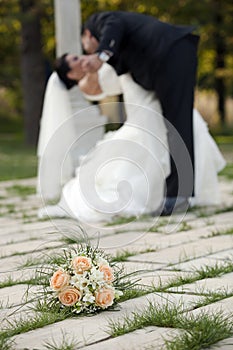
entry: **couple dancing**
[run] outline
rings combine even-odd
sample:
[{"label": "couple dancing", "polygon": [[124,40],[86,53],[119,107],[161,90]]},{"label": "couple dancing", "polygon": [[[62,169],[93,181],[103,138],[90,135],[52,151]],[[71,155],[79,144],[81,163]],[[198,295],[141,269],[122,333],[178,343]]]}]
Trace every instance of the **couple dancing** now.
[{"label": "couple dancing", "polygon": [[216,204],[218,200],[217,172],[225,165],[224,161],[198,112],[193,110],[193,99],[197,62],[197,51],[198,37],[192,34],[193,27],[173,26],[159,21],[149,16],[124,12],[104,12],[92,15],[86,23],[82,35],[82,43],[87,55],[80,58],[74,55],[63,55],[57,62],[56,71],[68,90],[77,84],[87,97],[96,100],[104,95],[123,93],[127,117],[126,123],[117,131],[106,136],[84,159],[76,172],[76,176],[64,186],[60,202],[55,206],[47,206],[40,211],[39,216],[71,216],[83,221],[108,221],[115,215],[137,215],[147,213],[169,215],[176,210],[186,210],[190,203],[198,205]]}]

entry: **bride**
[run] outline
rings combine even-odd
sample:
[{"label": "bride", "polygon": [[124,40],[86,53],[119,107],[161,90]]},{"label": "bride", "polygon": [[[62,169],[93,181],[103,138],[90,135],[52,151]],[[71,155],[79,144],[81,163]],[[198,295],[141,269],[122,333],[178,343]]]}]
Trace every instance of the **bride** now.
[{"label": "bride", "polygon": [[[86,98],[93,100],[101,99],[105,96],[123,93],[127,120],[119,130],[107,133],[102,141],[98,142],[95,148],[84,157],[76,171],[75,177],[66,183],[63,188],[61,198],[58,204],[53,206],[46,206],[40,210],[38,214],[41,219],[46,216],[55,217],[70,216],[84,222],[110,221],[115,215],[127,216],[153,213],[160,208],[166,189],[166,179],[170,171],[170,158],[167,139],[167,132],[161,112],[161,107],[153,92],[146,91],[134,82],[129,73],[118,77],[111,66],[105,63],[98,72],[98,80],[91,78],[91,85],[88,76],[83,77],[78,83]],[[194,183],[195,189],[195,197],[190,199],[191,205],[216,205],[219,201],[219,194],[217,173],[225,166],[225,162],[209,133],[206,125],[197,110],[194,110],[193,117],[194,129],[195,175]],[[72,55],[68,55],[71,60]]]}]

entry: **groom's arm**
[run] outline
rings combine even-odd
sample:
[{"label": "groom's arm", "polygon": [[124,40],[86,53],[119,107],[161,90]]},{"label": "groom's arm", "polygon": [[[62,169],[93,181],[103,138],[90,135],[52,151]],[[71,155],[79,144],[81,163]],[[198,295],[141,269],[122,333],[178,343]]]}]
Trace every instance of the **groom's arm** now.
[{"label": "groom's arm", "polygon": [[94,27],[97,33],[99,33],[99,45],[97,49],[95,54],[90,55],[86,56],[83,62],[83,67],[84,71],[89,72],[95,72],[102,66],[103,62],[107,62],[112,58],[116,59],[120,51],[120,47],[123,39],[125,28],[124,23],[121,18],[117,13],[104,13],[98,14],[93,15],[89,22],[90,26],[90,30]]},{"label": "groom's arm", "polygon": [[106,52],[110,54],[110,57],[115,56],[119,54],[121,44],[123,39],[125,28],[124,22],[121,18],[117,13],[111,13],[110,15],[100,14],[98,19],[97,17],[96,25],[100,28],[100,33],[99,46],[97,50],[97,53]]}]

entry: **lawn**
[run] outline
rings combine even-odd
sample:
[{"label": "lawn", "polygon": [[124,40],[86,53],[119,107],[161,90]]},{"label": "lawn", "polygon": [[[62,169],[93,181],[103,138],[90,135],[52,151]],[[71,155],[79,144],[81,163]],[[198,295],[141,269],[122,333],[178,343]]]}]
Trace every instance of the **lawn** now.
[{"label": "lawn", "polygon": [[[24,145],[23,138],[21,134],[15,133],[4,133],[0,135],[0,181],[6,180],[26,178],[35,177],[37,172],[37,163],[36,148],[30,148]],[[225,136],[217,135],[215,139],[228,163],[227,166],[220,174],[230,179],[233,179],[233,136]]]},{"label": "lawn", "polygon": [[26,178],[35,177],[37,172],[37,161],[36,152],[35,148],[30,148],[25,146],[22,139],[22,136],[17,134],[0,134],[0,181],[6,180]]}]

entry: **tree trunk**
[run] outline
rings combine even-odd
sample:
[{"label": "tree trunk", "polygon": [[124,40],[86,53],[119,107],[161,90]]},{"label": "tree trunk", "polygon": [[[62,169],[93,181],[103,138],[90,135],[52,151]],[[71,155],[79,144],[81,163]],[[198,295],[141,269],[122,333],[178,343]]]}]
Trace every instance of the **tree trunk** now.
[{"label": "tree trunk", "polygon": [[24,120],[25,140],[28,145],[36,145],[38,140],[39,124],[42,109],[45,84],[45,64],[42,52],[41,37],[40,15],[36,5],[36,0],[20,0],[20,6],[22,14],[21,51],[21,71],[24,106]]},{"label": "tree trunk", "polygon": [[216,54],[216,71],[217,73],[215,79],[215,87],[218,97],[218,109],[220,116],[221,124],[224,125],[225,123],[225,102],[226,90],[224,77],[222,73],[225,67],[225,59],[226,51],[225,38],[222,32],[223,24],[224,21],[221,9],[221,1],[217,0],[214,0],[215,9],[214,24],[216,29],[214,37]]}]

